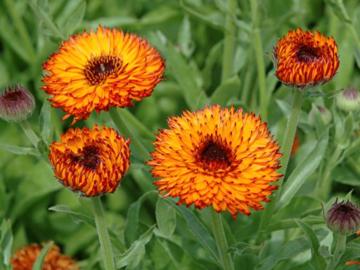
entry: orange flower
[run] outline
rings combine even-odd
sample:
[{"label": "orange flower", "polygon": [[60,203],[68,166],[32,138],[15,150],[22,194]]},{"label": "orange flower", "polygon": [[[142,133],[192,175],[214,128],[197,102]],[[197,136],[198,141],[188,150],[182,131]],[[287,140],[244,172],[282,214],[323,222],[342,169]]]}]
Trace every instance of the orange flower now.
[{"label": "orange flower", "polygon": [[360,265],[360,261],[348,261],[344,264],[348,266],[356,265]]},{"label": "orange flower", "polygon": [[129,158],[130,154],[129,145],[129,141],[118,135],[114,129],[105,127],[101,128],[96,126],[92,129],[85,128],[81,129],[69,129],[66,133],[61,136],[60,142],[55,142],[50,145],[50,151],[49,158],[55,172],[55,176],[59,179],[61,183],[75,191],[79,191],[86,196],[96,196],[105,193],[110,193],[114,192],[129,166]]},{"label": "orange flower", "polygon": [[132,105],[132,100],[138,101],[150,95],[163,76],[164,62],[158,52],[148,44],[148,42],[133,34],[126,34],[119,30],[104,28],[99,26],[96,32],[84,33],[73,36],[62,44],[58,52],[52,55],[43,66],[45,73],[43,90],[52,96],[51,100],[53,107],[62,108],[66,113],[64,120],[73,114],[75,122],[81,119],[86,119],[92,111],[108,110],[111,106],[126,107]]},{"label": "orange flower", "polygon": [[[41,251],[42,247],[37,244],[31,244],[17,251],[11,260],[11,264],[14,270],[32,270],[32,267]],[[58,246],[54,245],[48,252],[45,258],[42,269],[45,270],[79,270],[79,268],[76,264],[76,262],[69,257],[61,254]]]},{"label": "orange flower", "polygon": [[327,37],[317,32],[304,31],[301,29],[295,29],[297,30],[290,31],[282,38],[278,42],[274,49],[274,54],[276,65],[276,75],[281,82],[288,85],[299,87],[304,87],[326,82],[330,80],[335,74],[339,66],[338,49],[335,40],[331,37]]},{"label": "orange flower", "polygon": [[184,203],[188,206],[193,204],[200,209],[211,205],[217,212],[224,211],[229,211],[235,219],[238,212],[250,215],[250,208],[257,210],[264,209],[260,202],[268,202],[267,196],[277,187],[270,185],[282,176],[275,171],[279,168],[279,147],[272,138],[266,124],[253,114],[244,113],[240,110],[230,109],[223,109],[217,105],[195,112],[184,112],[182,116],[170,118],[168,122],[170,128],[160,132],[154,144],[156,149],[152,154],[152,160],[148,163],[152,168],[153,177],[161,178],[154,183],[165,196],[179,197],[179,204]]}]

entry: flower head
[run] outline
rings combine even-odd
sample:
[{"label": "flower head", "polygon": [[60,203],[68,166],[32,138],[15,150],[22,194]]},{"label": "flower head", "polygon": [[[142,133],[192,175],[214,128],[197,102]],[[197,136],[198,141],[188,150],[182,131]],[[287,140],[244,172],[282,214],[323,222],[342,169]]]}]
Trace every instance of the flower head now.
[{"label": "flower head", "polygon": [[[31,244],[17,251],[11,260],[12,270],[32,270],[33,265],[40,253],[42,248],[39,244]],[[42,270],[79,270],[79,268],[74,260],[67,256],[61,254],[58,246],[54,245],[48,252],[44,260]]]},{"label": "flower head", "polygon": [[301,88],[329,81],[335,74],[339,66],[338,49],[335,40],[331,37],[327,37],[317,32],[304,31],[299,28],[298,29],[290,31],[283,37],[279,40],[274,49],[274,56],[276,64],[276,75],[281,82],[285,84]]},{"label": "flower head", "polygon": [[101,128],[96,126],[92,129],[84,128],[69,129],[66,133],[61,136],[60,142],[55,142],[51,144],[49,158],[55,172],[55,175],[61,183],[75,191],[80,191],[83,196],[96,196],[105,193],[110,193],[114,192],[128,168],[130,152],[129,147],[129,141],[118,135],[114,129],[105,127]]},{"label": "flower head", "polygon": [[0,95],[0,118],[1,118],[7,121],[12,121],[17,122],[22,121],[28,118],[32,113],[35,108],[35,100],[32,94],[25,88],[20,85],[15,86],[6,88]]},{"label": "flower head", "polygon": [[360,110],[360,94],[358,90],[352,87],[350,87],[344,90],[336,96],[336,104],[338,108],[344,111],[348,112]]},{"label": "flower head", "polygon": [[228,211],[235,217],[239,212],[250,215],[250,208],[257,210],[263,209],[261,202],[269,201],[267,197],[277,188],[271,184],[282,176],[276,171],[279,167],[279,147],[272,138],[267,127],[266,123],[261,122],[260,118],[233,108],[228,109],[215,105],[196,112],[185,112],[179,117],[173,117],[168,120],[169,129],[162,130],[154,143],[155,149],[149,162],[153,176],[160,179],[154,183],[166,196],[179,197],[179,204],[184,203],[189,206],[193,204],[200,209],[211,205],[217,212]]},{"label": "flower head", "polygon": [[96,32],[85,32],[71,37],[61,45],[58,52],[52,55],[43,65],[45,72],[43,90],[52,96],[50,100],[54,107],[61,108],[66,112],[64,119],[74,115],[74,122],[87,118],[92,111],[108,110],[111,106],[123,107],[132,106],[132,100],[139,101],[151,94],[154,88],[162,78],[164,67],[164,62],[158,52],[150,46],[148,42],[133,34],[128,34],[116,29],[110,29],[99,26]]},{"label": "flower head", "polygon": [[360,209],[354,204],[349,201],[344,201],[340,202],[336,201],[329,210],[326,215],[326,221],[329,228],[333,231],[338,233],[345,234],[353,233],[360,229]]}]

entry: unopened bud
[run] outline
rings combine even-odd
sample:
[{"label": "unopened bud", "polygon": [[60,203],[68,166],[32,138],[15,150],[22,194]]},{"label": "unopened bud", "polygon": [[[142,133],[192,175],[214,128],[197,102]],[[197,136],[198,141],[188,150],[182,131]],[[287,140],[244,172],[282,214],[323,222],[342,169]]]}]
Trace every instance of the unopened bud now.
[{"label": "unopened bud", "polygon": [[360,209],[354,204],[349,201],[345,201],[339,202],[336,201],[331,207],[328,211],[326,215],[326,222],[328,227],[334,232],[344,234],[350,234],[355,232],[360,229]]},{"label": "unopened bud", "polygon": [[309,113],[309,122],[311,125],[315,125],[316,123],[316,118],[319,117],[321,121],[324,125],[328,125],[331,121],[332,119],[332,115],[330,111],[326,108],[322,106],[317,105],[313,105],[311,110]]},{"label": "unopened bud", "polygon": [[344,90],[339,94],[336,97],[336,104],[338,107],[340,109],[347,112],[353,111],[360,110],[360,94],[358,90],[352,87],[351,87]]},{"label": "unopened bud", "polygon": [[35,100],[32,94],[25,88],[20,85],[15,86],[6,88],[0,95],[0,118],[1,118],[7,121],[19,122],[24,120],[28,118],[32,113],[35,107]]}]

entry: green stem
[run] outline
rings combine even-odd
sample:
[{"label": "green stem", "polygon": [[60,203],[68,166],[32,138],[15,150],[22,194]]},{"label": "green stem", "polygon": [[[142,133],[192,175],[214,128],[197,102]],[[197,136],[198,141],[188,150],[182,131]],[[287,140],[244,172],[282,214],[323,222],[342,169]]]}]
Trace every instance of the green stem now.
[{"label": "green stem", "polygon": [[20,125],[23,130],[25,134],[32,144],[37,150],[38,146],[40,139],[36,134],[32,128],[30,124],[27,120],[23,120],[25,121],[20,122]]},{"label": "green stem", "polygon": [[260,113],[263,119],[266,120],[267,116],[268,99],[266,89],[266,78],[265,69],[264,54],[260,31],[258,24],[258,4],[257,0],[251,0],[251,12],[253,28],[253,44],[255,51],[256,61],[257,65],[260,99],[260,103],[259,105],[260,109]]},{"label": "green stem", "polygon": [[335,270],[341,259],[345,251],[346,247],[346,235],[342,234],[334,234],[334,235],[336,239],[336,243],[334,253],[332,257],[330,262],[327,267],[326,270]]},{"label": "green stem", "polygon": [[103,209],[101,200],[99,196],[91,198],[92,207],[93,213],[95,220],[97,232],[100,244],[101,252],[102,257],[105,268],[105,270],[115,270],[114,256],[113,255],[112,247],[111,243],[106,224],[106,222]]},{"label": "green stem", "polygon": [[135,153],[140,160],[145,161],[149,159],[149,151],[141,141],[137,139],[137,131],[128,126],[117,109],[110,109],[109,113],[113,121],[120,132],[127,137],[131,139],[131,143],[136,153]]},{"label": "green stem", "polygon": [[224,48],[222,66],[223,66],[222,75],[222,82],[226,81],[226,80],[232,76],[233,72],[233,64],[235,47],[236,37],[235,33],[236,29],[235,22],[236,10],[237,6],[236,4],[236,0],[227,0],[227,11],[225,27]]},{"label": "green stem", "polygon": [[212,226],[213,232],[216,242],[220,260],[223,270],[234,270],[234,266],[231,255],[229,254],[228,249],[229,249],[224,229],[223,225],[222,220],[221,214],[214,211],[212,211]]},{"label": "green stem", "polygon": [[272,200],[264,211],[260,221],[259,227],[256,239],[256,243],[260,243],[263,238],[263,234],[265,229],[268,225],[277,203],[280,198],[282,190],[282,185],[287,172],[287,168],[289,161],[292,147],[296,132],[300,114],[303,101],[303,92],[297,89],[294,89],[292,108],[290,116],[288,120],[285,132],[283,136],[283,140],[281,146],[281,152],[283,156],[281,160],[281,167],[279,171],[284,176],[279,181],[278,186],[278,190],[276,191]]}]

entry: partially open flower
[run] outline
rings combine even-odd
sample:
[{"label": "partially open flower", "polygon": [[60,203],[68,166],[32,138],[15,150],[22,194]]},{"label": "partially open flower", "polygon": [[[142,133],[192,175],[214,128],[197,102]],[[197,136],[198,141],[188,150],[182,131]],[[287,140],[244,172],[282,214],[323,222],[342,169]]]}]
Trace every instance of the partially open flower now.
[{"label": "partially open flower", "polygon": [[279,147],[272,137],[265,123],[253,114],[244,113],[240,110],[224,108],[216,105],[196,112],[184,112],[180,117],[173,117],[168,120],[169,128],[161,131],[156,140],[152,160],[148,163],[152,168],[152,175],[160,179],[154,183],[164,195],[179,198],[179,204],[193,205],[201,209],[208,206],[213,207],[217,212],[229,211],[235,218],[239,212],[249,215],[251,208],[257,210],[263,209],[262,202],[269,201],[268,196],[277,188],[273,184],[282,176],[278,172],[280,156]]},{"label": "partially open flower", "polygon": [[0,118],[1,118],[7,121],[12,121],[17,122],[22,121],[28,118],[32,113],[35,107],[35,100],[33,96],[27,89],[20,85],[15,86],[6,88],[0,95]]},{"label": "partially open flower", "polygon": [[128,168],[130,163],[129,158],[130,154],[129,141],[120,136],[114,129],[105,127],[100,128],[96,125],[93,129],[83,128],[69,129],[66,133],[61,136],[60,142],[55,142],[50,145],[50,151],[49,158],[55,172],[55,176],[59,179],[61,183],[75,191],[79,191],[83,196],[97,196],[106,193],[110,193],[114,192]]},{"label": "partially open flower", "polygon": [[302,88],[315,85],[329,81],[336,73],[339,66],[338,49],[335,40],[331,37],[327,37],[317,32],[304,31],[299,28],[298,29],[290,31],[283,37],[279,40],[274,49],[274,55],[276,67],[276,75],[281,82],[288,85]]},{"label": "partially open flower", "polygon": [[350,234],[355,232],[360,229],[360,209],[354,204],[349,201],[345,201],[339,202],[336,201],[331,207],[326,214],[326,221],[329,228],[333,231],[337,233],[346,234]]},{"label": "partially open flower", "polygon": [[358,90],[352,87],[351,87],[344,90],[336,96],[336,104],[338,108],[344,111],[348,112],[360,110],[360,94]]},{"label": "partially open flower", "polygon": [[[35,262],[41,251],[42,247],[37,244],[33,244],[26,246],[19,250],[14,255],[11,260],[12,270],[32,270]],[[79,268],[74,260],[69,257],[64,255],[60,253],[60,249],[55,244],[48,252],[44,260],[42,270],[79,270]]]},{"label": "partially open flower", "polygon": [[61,45],[58,52],[53,54],[43,65],[45,73],[43,90],[50,94],[52,105],[57,108],[62,108],[66,113],[64,119],[74,115],[73,122],[87,118],[91,112],[107,110],[111,107],[127,107],[132,105],[132,100],[139,101],[150,95],[162,78],[165,66],[161,55],[147,41],[133,34],[125,33],[119,30],[106,28],[99,26],[96,32],[92,31],[75,35],[71,37]]}]

